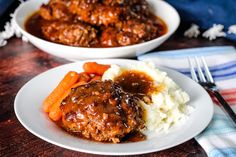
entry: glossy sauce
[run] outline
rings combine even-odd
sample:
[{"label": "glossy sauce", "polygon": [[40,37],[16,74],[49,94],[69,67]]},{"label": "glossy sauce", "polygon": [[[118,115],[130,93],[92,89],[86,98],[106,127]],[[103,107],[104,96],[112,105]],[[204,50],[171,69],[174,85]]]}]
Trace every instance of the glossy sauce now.
[{"label": "glossy sauce", "polygon": [[[119,137],[123,137],[133,130],[143,129],[142,113],[142,109],[138,107],[134,97],[130,94],[123,92],[122,88],[111,81],[99,81],[97,82],[95,81],[72,89],[70,94],[63,101],[60,106],[62,113],[62,123],[61,127],[74,135],[79,137],[83,136],[87,139],[98,141],[106,141],[121,142]],[[108,134],[112,132],[115,134]],[[137,137],[136,140],[141,139]],[[132,141],[134,141],[134,137]],[[131,134],[130,137],[131,140]]]},{"label": "glossy sauce", "polygon": [[[40,16],[38,12],[34,12],[25,22],[25,28],[27,32],[37,37],[42,39],[47,40],[44,36],[41,30],[41,28],[42,24],[48,22],[48,21],[44,19]],[[158,33],[157,37],[159,37],[167,33],[168,29],[167,25],[166,24],[161,18],[157,17],[155,17],[158,22]],[[104,47],[106,46],[102,46],[101,43],[97,43],[94,47]]]},{"label": "glossy sauce", "polygon": [[46,40],[43,36],[42,32],[41,31],[41,27],[43,22],[45,22],[47,21],[42,18],[41,17],[38,13],[39,12],[36,12],[34,13],[26,20],[25,24],[25,28],[27,32],[33,35],[42,39]]},{"label": "glossy sauce", "polygon": [[124,72],[121,75],[116,78],[115,77],[115,82],[122,87],[122,89],[126,92],[132,93],[140,98],[147,95],[151,92],[153,91],[154,82],[152,78],[143,72],[132,70]]},{"label": "glossy sauce", "polygon": [[121,143],[138,142],[146,140],[146,136],[140,132],[139,131],[135,131],[135,132],[130,133],[124,137],[121,141]]}]

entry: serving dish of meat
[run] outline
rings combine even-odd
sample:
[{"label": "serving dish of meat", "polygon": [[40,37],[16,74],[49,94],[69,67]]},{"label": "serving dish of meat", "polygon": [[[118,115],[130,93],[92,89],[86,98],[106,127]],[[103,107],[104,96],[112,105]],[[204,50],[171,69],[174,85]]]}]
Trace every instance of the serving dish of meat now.
[{"label": "serving dish of meat", "polygon": [[[50,0],[47,4],[43,4],[40,8],[38,12],[34,13],[26,22],[25,25],[26,31],[34,35],[52,42],[73,46],[88,47],[114,47],[131,45],[140,43],[154,39],[165,34],[168,29],[164,21],[154,15],[149,6],[146,0],[132,0],[128,1],[112,0],[96,0],[92,1],[82,0]],[[35,27],[39,27],[38,32],[35,31]]]},{"label": "serving dish of meat", "polygon": [[75,0],[29,0],[21,5],[16,11],[14,15],[14,20],[16,25],[19,29],[29,40],[32,44],[50,54],[71,60],[77,60],[93,58],[135,57],[136,56],[147,52],[155,48],[165,41],[178,27],[180,20],[179,16],[175,9],[165,2],[158,0],[146,0],[148,1],[138,0],[123,1],[115,0],[83,0],[79,1]]},{"label": "serving dish of meat", "polygon": [[[118,74],[119,68],[112,65],[115,64],[124,67],[119,70],[125,69],[132,70],[127,68],[130,65],[139,65],[134,69],[142,70],[144,63],[132,60],[111,59],[107,60],[93,60],[89,61],[72,63],[54,68],[37,76],[24,85],[17,94],[14,104],[14,108],[17,118],[25,128],[38,137],[50,143],[72,150],[96,154],[109,155],[131,155],[148,153],[165,149],[175,146],[186,141],[200,133],[208,124],[212,118],[213,108],[211,100],[209,96],[203,88],[189,78],[175,71],[165,68],[158,67],[163,73],[157,73],[159,77],[155,77],[156,72],[150,71],[147,73],[132,71],[129,73],[124,73],[124,76],[130,75],[132,79],[124,77],[123,81],[127,79],[132,82],[128,84],[135,91],[142,86],[141,82],[145,82],[145,87],[156,85],[154,82],[160,80],[161,76],[165,73],[176,82],[181,88],[189,94],[191,98],[188,105],[194,107],[194,114],[190,114],[185,123],[171,127],[167,132],[147,131],[142,137],[142,130],[146,128],[153,127],[146,124],[145,114],[150,114],[137,102],[141,100],[147,103],[151,102],[145,97],[139,95],[142,94],[153,97],[158,92],[163,90],[162,86],[157,86],[158,91],[150,90],[141,90],[137,96],[123,87],[124,83],[120,81],[123,76]],[[141,78],[142,81],[136,82],[136,78]],[[85,66],[87,62],[92,66]],[[131,134],[136,138],[129,138]],[[95,62],[100,63],[99,67]],[[116,79],[115,73],[119,79]],[[133,140],[138,138],[139,136],[139,140]],[[178,116],[175,113],[174,117]]]}]

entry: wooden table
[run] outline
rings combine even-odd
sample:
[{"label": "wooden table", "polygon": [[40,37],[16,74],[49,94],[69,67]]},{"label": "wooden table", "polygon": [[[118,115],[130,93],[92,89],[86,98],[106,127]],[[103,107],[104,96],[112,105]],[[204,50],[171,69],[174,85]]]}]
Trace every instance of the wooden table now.
[{"label": "wooden table", "polygon": [[[19,89],[28,81],[38,74],[57,66],[68,63],[68,61],[46,54],[29,43],[22,42],[20,39],[14,38],[9,41],[8,45],[0,49],[0,156],[39,156],[78,156],[82,157],[95,156],[90,154],[82,153],[64,149],[46,142],[33,135],[23,127],[17,119],[14,112],[14,99]],[[185,48],[209,46],[222,45],[232,45],[236,46],[236,43],[221,38],[211,42],[206,39],[201,38],[193,39],[184,38],[182,35],[182,31],[179,31],[156,50],[164,50]],[[184,156],[191,157],[205,157],[206,154],[199,144],[193,139],[192,139],[180,145],[167,150],[140,156],[159,157],[168,157],[166,156],[175,157],[173,156],[180,157]]]}]

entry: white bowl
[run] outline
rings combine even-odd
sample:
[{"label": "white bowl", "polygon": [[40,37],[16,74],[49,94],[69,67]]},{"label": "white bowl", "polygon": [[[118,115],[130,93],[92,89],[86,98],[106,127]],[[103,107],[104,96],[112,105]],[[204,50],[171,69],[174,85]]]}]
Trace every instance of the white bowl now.
[{"label": "white bowl", "polygon": [[166,34],[157,38],[143,43],[127,46],[108,48],[90,48],[78,47],[68,46],[47,41],[39,38],[27,32],[26,31],[24,26],[25,22],[29,16],[33,14],[37,10],[38,10],[42,3],[47,3],[49,0],[29,0],[18,7],[14,14],[14,21],[16,25],[19,29],[23,35],[27,37],[31,43],[40,49],[50,54],[73,61],[86,59],[103,58],[128,58],[135,57],[139,55],[143,54],[157,47],[165,41],[171,35],[175,32],[178,27],[180,22],[180,18],[178,13],[174,8],[164,1],[160,0],[147,0],[155,14],[161,18],[167,24],[168,30]]}]

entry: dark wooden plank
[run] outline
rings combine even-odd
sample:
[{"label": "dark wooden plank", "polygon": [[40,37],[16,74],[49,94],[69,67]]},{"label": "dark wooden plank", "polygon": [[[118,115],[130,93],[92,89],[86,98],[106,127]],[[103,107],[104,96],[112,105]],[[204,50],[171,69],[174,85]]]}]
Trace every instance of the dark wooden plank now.
[{"label": "dark wooden plank", "polygon": [[[10,40],[8,45],[0,49],[0,156],[82,156],[80,157],[97,156],[89,154],[72,151],[53,145],[42,140],[33,135],[24,128],[19,122],[15,116],[13,106],[16,93],[25,83],[35,76],[47,70],[69,62],[65,60],[47,54],[36,48],[29,43],[25,43],[18,39],[14,38]],[[218,39],[215,41],[209,41],[203,38],[191,39],[184,38],[181,31],[177,33],[156,50],[165,50],[207,46],[224,45],[232,45],[236,46],[236,44],[225,39]],[[140,156],[159,157],[200,157],[205,157],[206,154],[199,144],[193,139],[173,148],[162,151]]]}]

